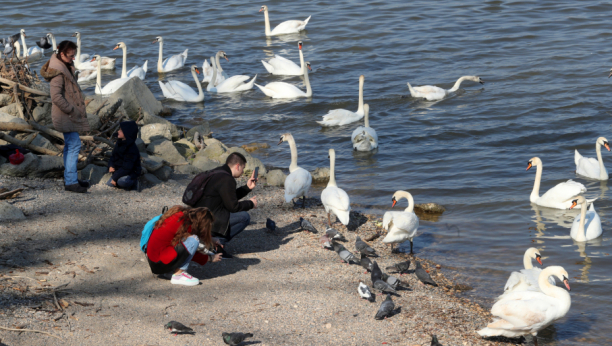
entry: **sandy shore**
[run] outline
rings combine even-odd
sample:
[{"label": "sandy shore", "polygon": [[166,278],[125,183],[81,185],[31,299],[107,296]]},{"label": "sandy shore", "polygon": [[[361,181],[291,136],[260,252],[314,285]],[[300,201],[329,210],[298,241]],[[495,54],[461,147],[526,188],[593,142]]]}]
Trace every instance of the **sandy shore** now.
[{"label": "sandy shore", "polygon": [[[393,299],[402,312],[379,322],[373,318],[382,300],[380,295],[373,304],[359,298],[356,288],[361,280],[371,287],[370,277],[360,266],[341,264],[335,252],[319,248],[318,235],[299,231],[299,216],[307,218],[321,231],[325,230],[326,214],[317,199],[309,199],[305,210],[283,203],[283,192],[281,188],[257,186],[255,192],[261,207],[251,212],[252,224],[227,247],[237,258],[203,266],[192,264],[189,272],[201,279],[201,285],[193,287],[177,286],[152,274],[138,245],[144,222],[161,212],[162,206],[180,204],[183,189],[190,180],[188,175],[175,175],[168,182],[145,189],[140,193],[119,191],[97,184],[85,195],[64,192],[62,181],[0,177],[0,187],[13,188],[28,187],[20,197],[10,202],[26,213],[27,220],[0,224],[0,326],[45,331],[62,339],[43,334],[0,330],[1,343],[10,345],[222,345],[221,332],[250,332],[255,335],[250,344],[273,345],[429,345],[433,333],[443,345],[495,345],[499,343],[481,339],[475,332],[490,320],[490,314],[462,297],[445,277],[454,275],[426,261],[433,277],[442,287],[422,286],[412,273],[400,277],[409,288]],[[350,232],[338,222],[334,227],[345,234],[347,249],[354,251],[355,235],[367,236],[382,230],[377,225],[378,221],[355,213],[352,222],[359,221],[356,232]],[[370,242],[382,256],[378,261],[382,268],[404,259],[406,255],[392,255],[379,238]],[[197,334],[173,336],[162,326],[172,319],[193,327]],[[274,235],[265,230],[266,216],[276,221],[279,228]],[[53,300],[52,288],[65,284],[67,289],[56,292],[58,303]]]}]

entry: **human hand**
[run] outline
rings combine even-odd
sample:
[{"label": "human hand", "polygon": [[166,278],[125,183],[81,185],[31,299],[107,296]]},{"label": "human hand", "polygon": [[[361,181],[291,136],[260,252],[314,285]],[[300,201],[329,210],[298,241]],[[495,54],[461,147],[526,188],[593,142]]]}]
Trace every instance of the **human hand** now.
[{"label": "human hand", "polygon": [[257,208],[258,203],[257,201],[257,197],[255,196],[250,199],[253,203],[254,204],[254,208]]},{"label": "human hand", "polygon": [[214,245],[219,246],[222,248],[223,248],[223,244],[220,242],[218,238],[213,237],[211,238],[212,240]]},{"label": "human hand", "polygon": [[114,186],[117,186],[117,182],[113,180],[111,180],[111,184]]},{"label": "human hand", "polygon": [[109,167],[109,173],[111,173],[115,172],[115,168],[113,167]]},{"label": "human hand", "polygon": [[257,186],[256,185],[257,179],[255,179],[255,172],[254,170],[251,176],[247,182],[247,187],[252,190],[253,189]]},{"label": "human hand", "polygon": [[214,262],[218,262],[222,260],[222,254],[218,253],[220,254],[210,255],[209,256],[209,257],[211,261],[211,262],[216,263]]}]

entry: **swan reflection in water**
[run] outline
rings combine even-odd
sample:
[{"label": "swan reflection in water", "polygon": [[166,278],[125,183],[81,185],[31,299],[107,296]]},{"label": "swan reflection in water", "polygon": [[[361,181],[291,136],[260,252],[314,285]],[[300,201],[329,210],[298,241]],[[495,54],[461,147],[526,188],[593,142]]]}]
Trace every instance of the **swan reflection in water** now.
[{"label": "swan reflection in water", "polygon": [[[565,210],[542,207],[532,203],[531,206],[534,213],[533,221],[536,223],[536,237],[540,237],[545,236],[546,223],[553,223],[567,229],[571,229],[574,219],[580,212],[580,210]],[[568,236],[569,238],[569,231]]]}]

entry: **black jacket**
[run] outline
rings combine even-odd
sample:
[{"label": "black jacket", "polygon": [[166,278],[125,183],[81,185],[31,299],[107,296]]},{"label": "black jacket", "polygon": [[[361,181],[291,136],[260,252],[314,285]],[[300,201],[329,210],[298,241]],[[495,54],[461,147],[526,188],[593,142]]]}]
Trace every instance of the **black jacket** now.
[{"label": "black jacket", "polygon": [[125,139],[117,141],[110,160],[109,161],[108,168],[112,167],[116,170],[112,175],[112,179],[116,182],[120,178],[129,175],[132,179],[136,179],[141,174],[140,155],[137,145],[135,143],[138,133],[138,125],[133,121],[120,122],[121,131],[123,131]]},{"label": "black jacket", "polygon": [[223,165],[213,170],[223,170],[229,174],[218,173],[212,176],[207,184],[202,197],[195,205],[195,207],[205,207],[209,208],[215,217],[215,221],[213,225],[212,233],[226,237],[229,235],[229,221],[230,213],[234,213],[242,211],[247,211],[255,207],[251,200],[239,201],[247,195],[251,190],[247,186],[243,186],[237,189],[235,180],[228,165]]}]

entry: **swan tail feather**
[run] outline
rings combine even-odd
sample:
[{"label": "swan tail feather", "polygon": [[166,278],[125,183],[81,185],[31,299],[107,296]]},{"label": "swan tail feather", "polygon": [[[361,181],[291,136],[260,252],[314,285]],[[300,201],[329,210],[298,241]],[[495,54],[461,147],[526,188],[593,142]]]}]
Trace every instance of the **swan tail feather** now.
[{"label": "swan tail feather", "polygon": [[583,157],[576,149],[575,152],[575,163],[578,168],[580,160]]},{"label": "swan tail feather", "polygon": [[311,16],[310,16],[305,20],[304,21],[303,27],[305,27],[308,23],[311,18]]},{"label": "swan tail feather", "polygon": [[274,73],[274,67],[270,64],[267,62],[263,60],[261,60],[261,61],[265,68],[269,73]]},{"label": "swan tail feather", "polygon": [[148,60],[146,60],[142,67],[143,71],[146,73],[148,69]]}]

